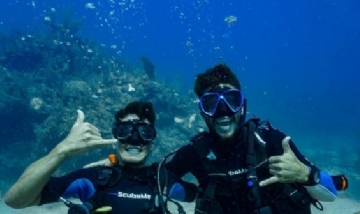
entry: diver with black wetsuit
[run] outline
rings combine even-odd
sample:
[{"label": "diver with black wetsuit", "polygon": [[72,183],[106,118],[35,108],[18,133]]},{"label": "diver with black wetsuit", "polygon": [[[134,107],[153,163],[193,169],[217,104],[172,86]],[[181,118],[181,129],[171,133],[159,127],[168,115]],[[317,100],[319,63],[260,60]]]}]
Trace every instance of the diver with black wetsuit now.
[{"label": "diver with black wetsuit", "polygon": [[[182,181],[174,174],[155,164],[144,166],[146,158],[151,151],[156,134],[154,126],[155,114],[151,103],[141,102],[133,102],[117,112],[115,116],[115,122],[112,130],[115,140],[106,140],[102,139],[96,127],[84,122],[84,114],[79,110],[78,118],[66,139],[57,145],[55,149],[46,156],[31,165],[27,169],[7,194],[5,200],[6,204],[14,208],[22,208],[30,206],[47,204],[61,200],[70,208],[68,213],[75,214],[83,214],[95,212],[99,213],[118,214],[133,213],[143,214],[150,213],[159,214],[168,212],[162,196],[181,201],[191,201],[195,200],[197,189],[195,185]],[[113,166],[95,167],[77,170],[61,177],[55,177],[51,176],[58,166],[69,157],[79,154],[97,146],[113,144],[117,144],[117,156],[111,158]],[[83,204],[74,204],[68,200],[72,197],[80,199]],[[179,213],[183,213],[182,207],[178,205]]]},{"label": "diver with black wetsuit", "polygon": [[255,118],[246,122],[246,100],[241,90],[240,83],[235,74],[224,64],[219,64],[198,75],[195,82],[194,90],[199,98],[199,105],[200,113],[209,130],[194,136],[189,144],[179,149],[171,161],[167,164],[167,168],[174,172],[180,177],[190,172],[197,178],[200,186],[200,191],[197,198],[196,213],[218,214],[222,213],[235,214],[311,214],[310,204],[322,209],[320,201],[334,201],[337,193],[332,177],[320,170],[302,155],[289,137],[280,131],[271,126],[269,122],[262,122]]}]

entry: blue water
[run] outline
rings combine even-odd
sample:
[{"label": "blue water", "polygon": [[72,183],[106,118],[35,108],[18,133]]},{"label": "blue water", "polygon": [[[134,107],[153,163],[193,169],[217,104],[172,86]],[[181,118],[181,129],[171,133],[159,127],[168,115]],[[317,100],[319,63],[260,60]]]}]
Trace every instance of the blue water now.
[{"label": "blue water", "polygon": [[[77,34],[105,45],[112,54],[120,56],[128,60],[135,66],[141,66],[139,57],[146,56],[156,65],[156,76],[170,83],[176,81],[181,85],[181,89],[184,94],[192,89],[195,75],[220,62],[226,62],[239,77],[246,97],[249,103],[249,111],[265,119],[269,119],[275,126],[291,135],[302,149],[311,145],[327,151],[329,145],[335,149],[346,147],[349,152],[360,151],[360,83],[360,2],[355,0],[343,1],[338,0],[324,1],[236,1],[210,0],[188,1],[151,1],[147,0],[73,1],[64,0],[34,1],[27,0],[19,1],[0,1],[0,33],[7,33],[15,29],[31,32],[45,30],[44,19],[51,13],[57,13],[71,9],[75,13],[74,17],[82,21],[83,29]],[[229,24],[223,20],[229,16],[235,16],[237,21]],[[345,151],[338,149],[340,155]]]},{"label": "blue water", "polygon": [[[184,91],[191,90],[195,75],[219,62],[226,62],[239,76],[248,99],[251,110],[259,115],[267,118],[289,130],[293,129],[295,120],[297,129],[314,130],[308,127],[316,124],[315,131],[347,133],[352,137],[360,128],[358,110],[360,106],[359,96],[360,56],[360,3],[356,1],[328,1],[324,2],[304,1],[299,2],[279,1],[264,2],[238,1],[225,2],[220,0],[183,2],[179,1],[159,1],[155,3],[139,0],[125,1],[103,1],[93,2],[95,8],[86,7],[87,1],[2,1],[0,5],[2,9],[0,16],[0,32],[8,32],[14,29],[30,31],[43,28],[44,17],[48,16],[52,8],[57,13],[71,8],[75,13],[75,17],[82,21],[84,27],[79,34],[104,44],[115,54],[119,54],[136,65],[140,65],[139,56],[147,56],[156,66],[157,75],[170,82],[176,80],[181,81]],[[238,20],[230,25],[223,20],[231,14]],[[116,44],[116,50],[109,47]]]}]

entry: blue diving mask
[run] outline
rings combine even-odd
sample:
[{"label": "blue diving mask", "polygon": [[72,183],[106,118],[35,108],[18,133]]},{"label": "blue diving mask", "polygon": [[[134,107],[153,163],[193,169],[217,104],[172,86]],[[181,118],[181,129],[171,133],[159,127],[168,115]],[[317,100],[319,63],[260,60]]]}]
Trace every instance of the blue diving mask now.
[{"label": "blue diving mask", "polygon": [[220,93],[214,92],[209,92],[204,94],[200,97],[199,106],[200,110],[207,115],[211,117],[214,117],[220,103],[224,103],[233,114],[238,113],[241,109],[241,108],[244,104],[244,97],[240,91],[241,90],[235,89],[229,89]]}]

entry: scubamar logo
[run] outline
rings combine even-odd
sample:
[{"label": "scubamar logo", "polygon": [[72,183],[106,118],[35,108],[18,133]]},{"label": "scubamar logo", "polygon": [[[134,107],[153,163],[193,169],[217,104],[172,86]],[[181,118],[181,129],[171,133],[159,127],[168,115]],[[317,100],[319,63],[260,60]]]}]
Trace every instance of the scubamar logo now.
[{"label": "scubamar logo", "polygon": [[129,193],[117,192],[119,193],[109,193],[113,195],[117,195],[119,197],[124,198],[139,199],[146,199],[150,200],[151,196],[151,195],[145,193],[143,194],[144,193],[139,194]]},{"label": "scubamar logo", "polygon": [[246,169],[238,169],[234,171],[229,171],[228,173],[230,176],[242,174],[246,173],[248,170]]}]

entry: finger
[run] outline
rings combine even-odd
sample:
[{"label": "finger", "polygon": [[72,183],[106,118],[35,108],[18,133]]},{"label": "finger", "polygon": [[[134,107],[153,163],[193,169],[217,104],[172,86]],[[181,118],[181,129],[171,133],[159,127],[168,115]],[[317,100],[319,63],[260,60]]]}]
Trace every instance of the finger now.
[{"label": "finger", "polygon": [[92,140],[102,140],[102,137],[100,136],[92,135],[87,139]]},{"label": "finger", "polygon": [[269,169],[269,173],[272,175],[277,176],[279,175],[279,170],[277,169]]},{"label": "finger", "polygon": [[85,165],[83,168],[87,169],[85,168],[91,168],[99,165],[96,164],[98,163],[92,163]]},{"label": "finger", "polygon": [[83,123],[84,121],[84,117],[85,119],[84,113],[80,110],[78,108],[77,112],[78,114],[76,122],[75,121],[74,125],[79,125]]},{"label": "finger", "polygon": [[288,153],[292,152],[292,151],[289,144],[291,138],[288,136],[286,136],[282,141],[282,148],[283,146],[284,153]]},{"label": "finger", "polygon": [[107,159],[103,160],[102,160],[88,164],[83,167],[84,168],[89,168],[99,166],[109,166],[110,161]]},{"label": "finger", "polygon": [[86,129],[86,133],[88,133],[94,136],[101,136],[101,134],[97,131],[89,127]]},{"label": "finger", "polygon": [[89,168],[99,166],[110,166],[112,165],[109,160],[110,159],[105,159],[103,160],[102,160],[88,164],[83,167],[84,168]]},{"label": "finger", "polygon": [[269,164],[278,163],[282,161],[281,156],[271,156],[273,157],[268,158],[268,162]]},{"label": "finger", "polygon": [[91,129],[97,132],[99,132],[99,129],[93,125],[89,123],[85,122],[87,123],[83,123],[85,124]]},{"label": "finger", "polygon": [[91,144],[89,145],[94,144],[90,142],[95,141],[103,140],[101,136],[93,134],[89,132],[85,132],[82,137],[81,140],[87,143],[87,144]]},{"label": "finger", "polygon": [[260,187],[268,186],[269,185],[274,183],[279,182],[279,178],[275,176],[271,177],[263,181],[262,181],[259,183]]},{"label": "finger", "polygon": [[102,139],[100,140],[92,140],[91,143],[93,146],[111,145],[115,144],[117,143],[117,139]]},{"label": "finger", "polygon": [[269,165],[269,169],[274,170],[281,170],[282,168],[282,163],[274,163]]}]

